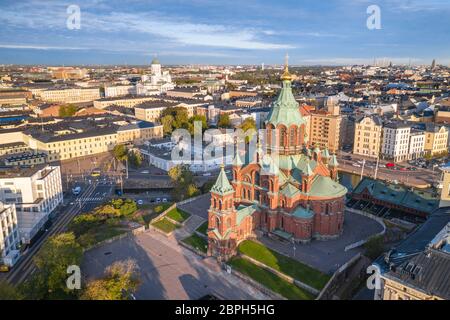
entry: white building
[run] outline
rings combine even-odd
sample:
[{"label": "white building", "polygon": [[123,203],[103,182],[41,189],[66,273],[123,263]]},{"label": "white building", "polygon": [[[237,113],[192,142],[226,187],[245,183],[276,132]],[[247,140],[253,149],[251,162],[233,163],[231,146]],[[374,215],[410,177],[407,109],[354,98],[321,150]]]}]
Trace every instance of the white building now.
[{"label": "white building", "polygon": [[410,134],[409,149],[409,158],[410,160],[415,159],[413,160],[423,157],[423,156],[425,152],[425,132],[421,131],[418,131],[413,129]]},{"label": "white building", "polygon": [[20,256],[19,251],[19,237],[17,217],[15,207],[14,205],[8,205],[0,202],[0,265],[13,266]]},{"label": "white building", "polygon": [[6,171],[0,172],[0,200],[8,204],[14,204],[16,209],[20,238],[23,243],[29,243],[31,239],[35,236],[48,220],[50,215],[63,200],[60,166],[52,166],[43,164],[27,168],[10,168]]},{"label": "white building", "polygon": [[395,123],[389,123],[384,127],[384,131],[382,147],[382,157],[385,159],[392,160],[395,162],[401,162],[409,160],[409,146],[410,140],[411,126],[407,124],[399,122]]},{"label": "white building", "polygon": [[174,89],[175,85],[172,81],[170,73],[167,71],[162,72],[161,65],[159,60],[155,58],[152,62],[151,67],[151,75],[142,75],[142,82],[136,85],[137,95],[153,95],[155,91],[161,93],[163,93]]},{"label": "white building", "polygon": [[136,86],[132,85],[121,85],[119,86],[111,86],[105,87],[105,96],[106,98],[123,96],[132,95],[136,95],[137,91]]}]

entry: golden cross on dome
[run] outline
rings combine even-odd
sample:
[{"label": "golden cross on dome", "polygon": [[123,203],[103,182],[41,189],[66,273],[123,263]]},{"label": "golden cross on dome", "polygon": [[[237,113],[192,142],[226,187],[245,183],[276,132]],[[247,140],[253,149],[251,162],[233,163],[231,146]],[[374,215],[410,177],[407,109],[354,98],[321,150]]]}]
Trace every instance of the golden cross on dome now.
[{"label": "golden cross on dome", "polygon": [[283,75],[281,76],[281,80],[286,81],[292,81],[292,77],[290,73],[289,72],[289,56],[286,52],[285,61],[285,66]]}]

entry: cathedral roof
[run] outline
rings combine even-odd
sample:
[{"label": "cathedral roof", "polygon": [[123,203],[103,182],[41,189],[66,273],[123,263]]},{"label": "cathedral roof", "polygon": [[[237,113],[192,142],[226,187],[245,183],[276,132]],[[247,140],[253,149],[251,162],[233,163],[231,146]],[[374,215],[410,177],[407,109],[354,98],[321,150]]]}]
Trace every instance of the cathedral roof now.
[{"label": "cathedral roof", "polygon": [[310,190],[309,195],[319,197],[340,197],[345,196],[347,192],[346,188],[329,177],[322,176],[317,174],[313,182]]},{"label": "cathedral roof", "polygon": [[151,63],[152,65],[155,64],[157,65],[161,63],[160,62],[157,58],[154,58]]},{"label": "cathedral roof", "polygon": [[333,155],[331,158],[329,165],[333,167],[338,167],[339,164],[338,163],[336,155]]},{"label": "cathedral roof", "polygon": [[224,168],[222,165],[220,173],[214,185],[211,190],[213,193],[221,195],[225,195],[230,193],[234,193],[234,190],[229,181],[226,175]]},{"label": "cathedral roof", "polygon": [[306,123],[305,119],[302,116],[299,109],[299,103],[296,101],[292,92],[291,83],[292,78],[289,73],[287,65],[286,66],[285,71],[282,77],[283,82],[283,86],[279,95],[277,99],[273,104],[268,118],[268,122],[276,127],[281,123],[287,127],[294,125],[299,126]]}]

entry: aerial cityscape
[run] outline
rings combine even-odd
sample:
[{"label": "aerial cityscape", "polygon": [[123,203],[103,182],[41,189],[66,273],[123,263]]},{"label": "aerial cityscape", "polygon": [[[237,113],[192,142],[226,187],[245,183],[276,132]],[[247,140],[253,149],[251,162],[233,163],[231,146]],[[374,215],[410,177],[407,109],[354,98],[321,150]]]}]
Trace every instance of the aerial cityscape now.
[{"label": "aerial cityscape", "polygon": [[2,3],[0,46],[0,300],[157,300],[198,301],[199,310],[179,304],[173,314],[210,316],[217,311],[207,307],[211,301],[271,301],[257,311],[237,305],[226,309],[229,315],[275,314],[276,301],[327,300],[450,300],[450,36],[447,22],[450,5],[447,1],[384,0],[376,1],[245,1],[238,6],[220,1],[26,1]]}]

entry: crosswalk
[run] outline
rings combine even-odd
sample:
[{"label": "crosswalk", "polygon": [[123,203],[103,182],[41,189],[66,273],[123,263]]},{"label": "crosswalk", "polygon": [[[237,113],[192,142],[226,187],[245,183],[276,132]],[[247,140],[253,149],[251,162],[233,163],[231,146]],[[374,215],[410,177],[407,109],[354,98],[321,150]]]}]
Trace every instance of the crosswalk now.
[{"label": "crosswalk", "polygon": [[95,197],[91,198],[85,198],[79,200],[82,202],[97,202],[102,201],[106,198],[102,197]]}]

